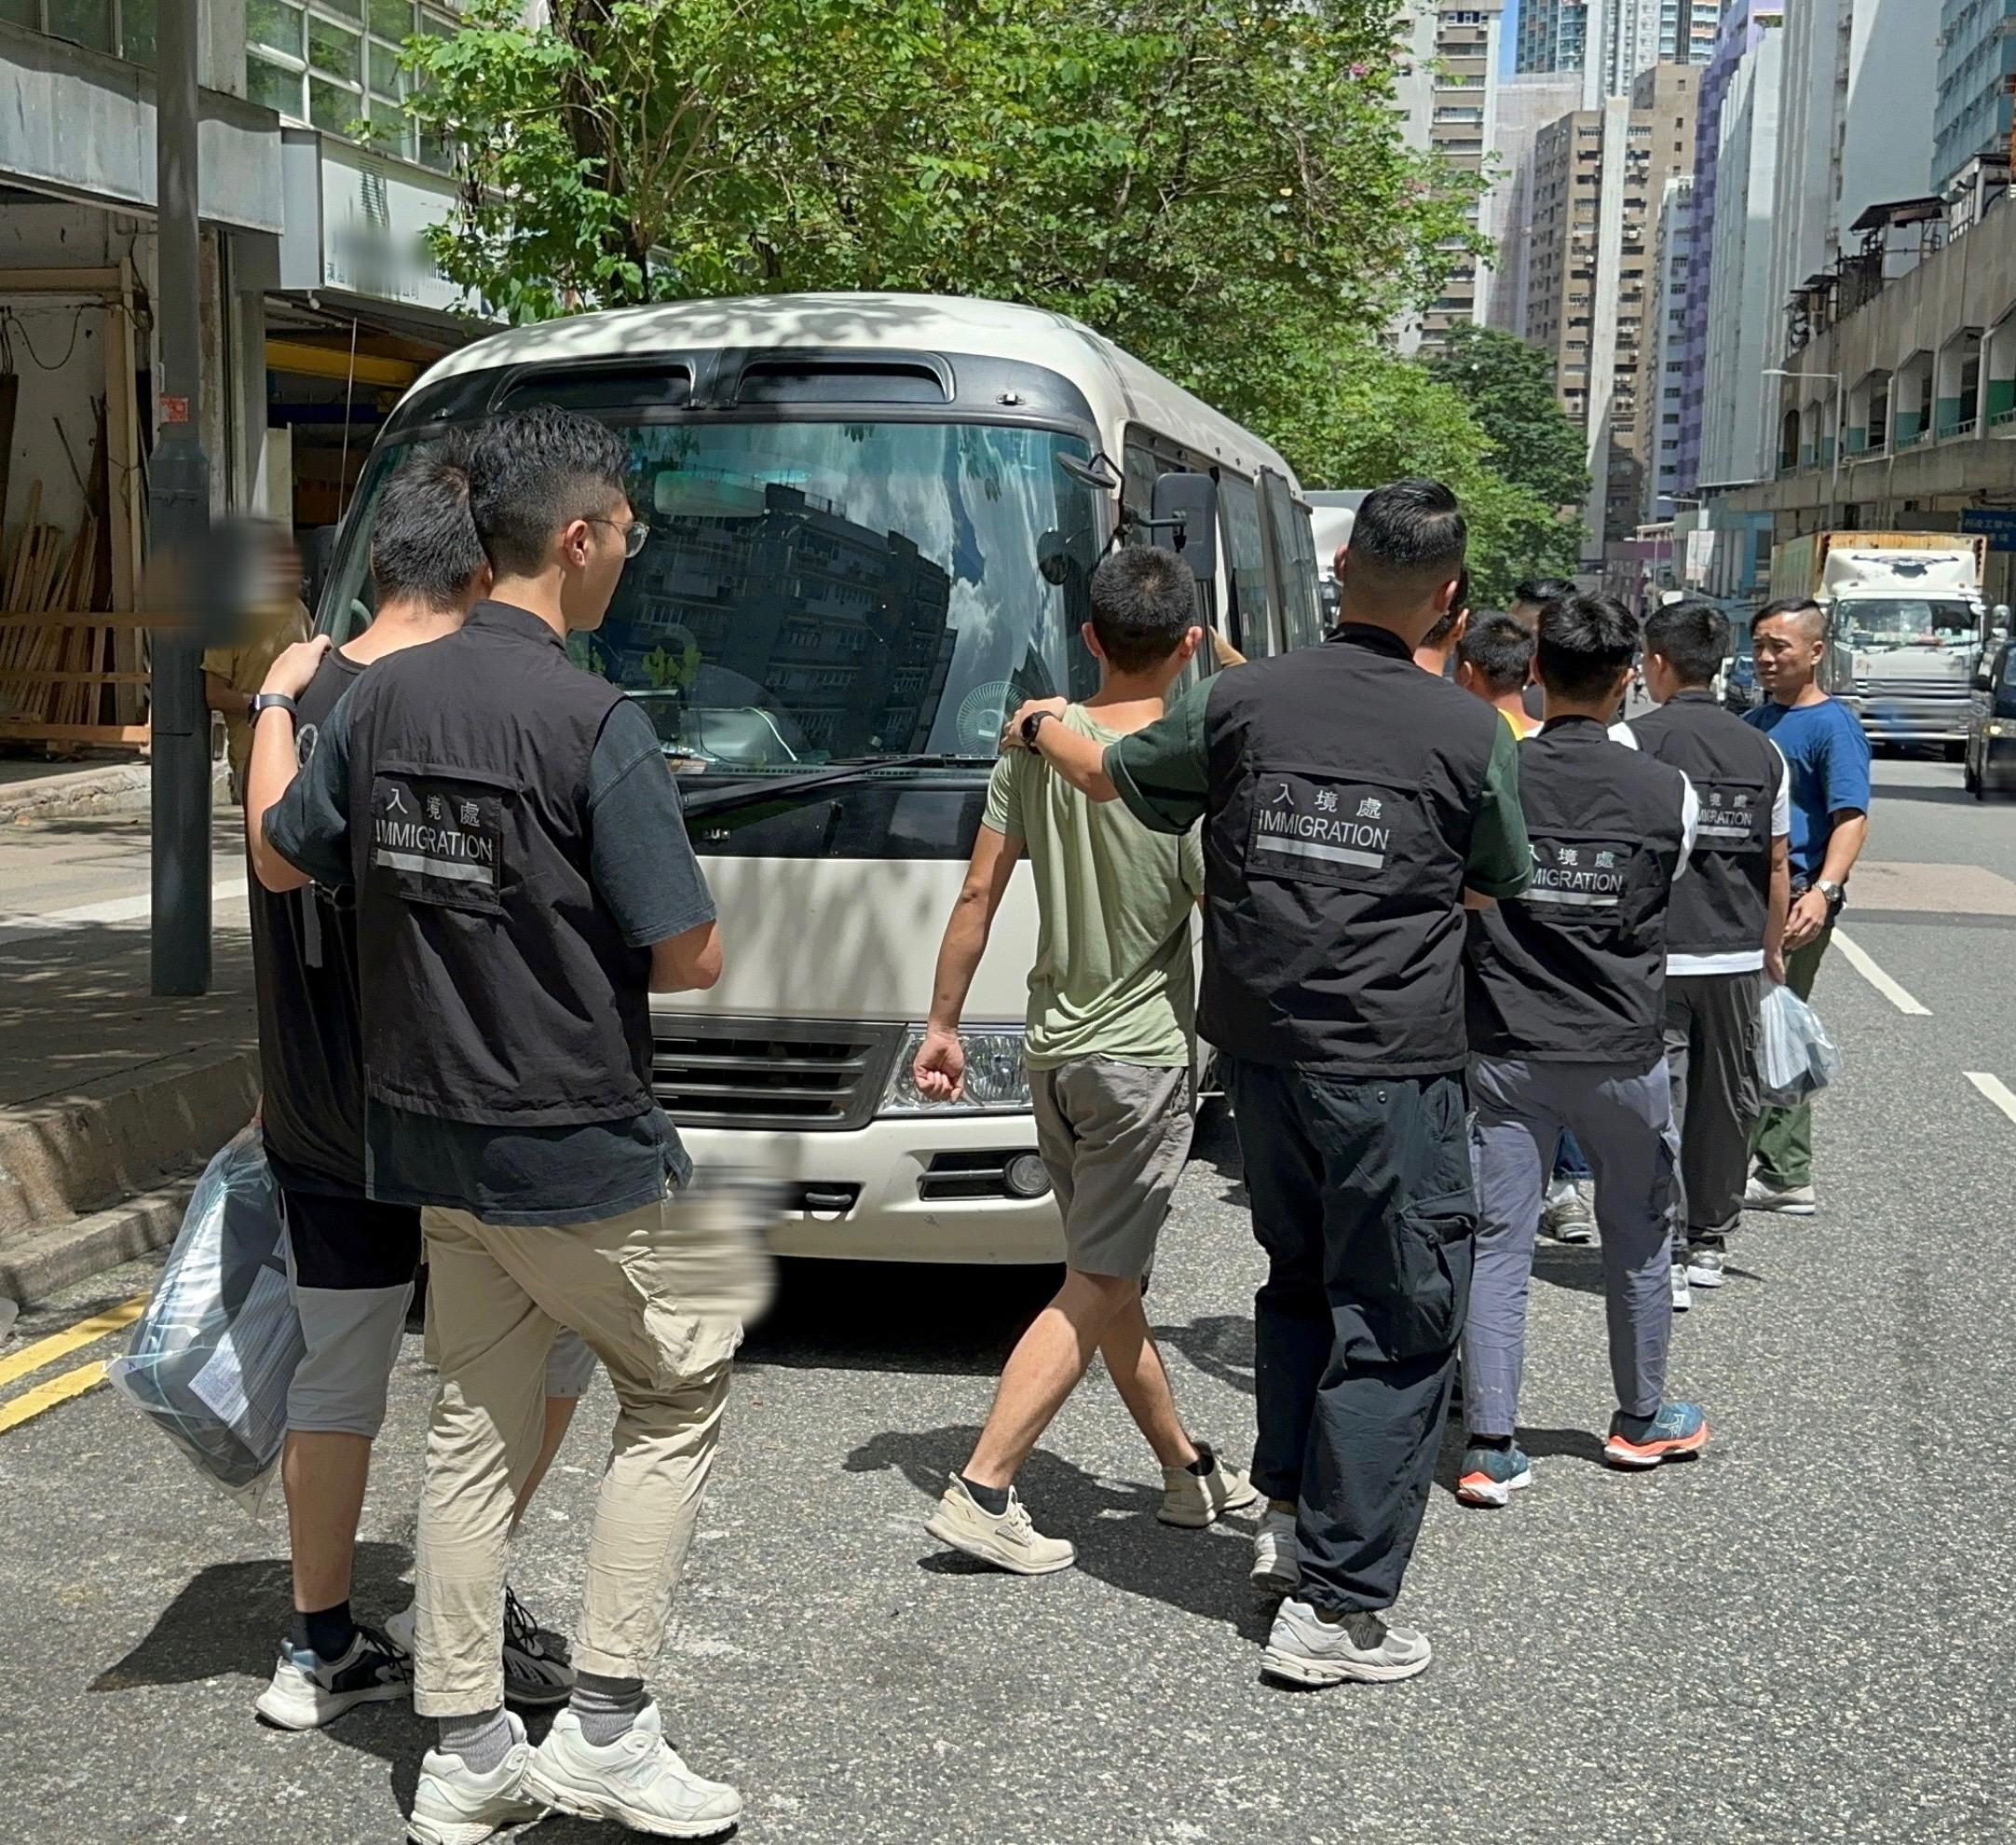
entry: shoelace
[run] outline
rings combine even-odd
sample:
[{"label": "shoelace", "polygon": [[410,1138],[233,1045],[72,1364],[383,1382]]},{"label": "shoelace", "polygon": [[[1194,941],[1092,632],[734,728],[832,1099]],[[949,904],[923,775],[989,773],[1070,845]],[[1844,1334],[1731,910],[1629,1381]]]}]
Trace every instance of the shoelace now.
[{"label": "shoelace", "polygon": [[1011,1535],[1020,1538],[1033,1537],[1033,1522],[1013,1488],[1009,1492],[1007,1508],[1003,1517],[1004,1529]]},{"label": "shoelace", "polygon": [[504,1629],[506,1644],[519,1651],[538,1659],[547,1658],[543,1637],[534,1619],[511,1588],[507,1585],[504,1616]]}]

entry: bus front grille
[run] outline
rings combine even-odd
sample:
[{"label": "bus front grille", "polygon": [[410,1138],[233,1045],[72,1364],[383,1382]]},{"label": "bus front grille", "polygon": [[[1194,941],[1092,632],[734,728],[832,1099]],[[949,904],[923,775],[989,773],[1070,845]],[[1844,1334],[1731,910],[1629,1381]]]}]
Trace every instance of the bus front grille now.
[{"label": "bus front grille", "polygon": [[901,1027],[720,1018],[654,1022],[653,1091],[670,1116],[681,1125],[763,1129],[838,1130],[861,1127],[873,1117],[905,1033]]}]

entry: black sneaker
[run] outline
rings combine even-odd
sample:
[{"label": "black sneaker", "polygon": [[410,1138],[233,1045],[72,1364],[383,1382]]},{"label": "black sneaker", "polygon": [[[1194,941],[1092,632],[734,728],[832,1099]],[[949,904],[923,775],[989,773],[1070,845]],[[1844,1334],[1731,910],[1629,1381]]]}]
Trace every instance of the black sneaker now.
[{"label": "black sneaker", "polygon": [[271,1682],[254,1702],[259,1718],[271,1726],[296,1731],[320,1728],[361,1703],[400,1700],[411,1695],[409,1660],[379,1631],[361,1623],[349,1649],[338,1660],[325,1661],[313,1652],[283,1643]]},{"label": "black sneaker", "polygon": [[539,1708],[561,1705],[568,1702],[576,1678],[566,1640],[559,1634],[539,1626],[508,1584],[505,1602],[503,1651],[507,1703]]}]

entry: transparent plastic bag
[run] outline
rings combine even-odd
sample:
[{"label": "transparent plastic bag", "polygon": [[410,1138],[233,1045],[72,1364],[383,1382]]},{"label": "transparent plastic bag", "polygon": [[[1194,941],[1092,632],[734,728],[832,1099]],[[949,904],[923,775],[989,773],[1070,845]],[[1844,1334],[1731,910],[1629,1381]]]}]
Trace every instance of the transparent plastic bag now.
[{"label": "transparent plastic bag", "polygon": [[248,1128],[217,1154],[196,1186],[166,1266],[125,1354],[110,1362],[108,1380],[181,1449],[206,1477],[256,1519],[273,1486],[285,1431],[288,1390],[305,1347],[286,1274],[280,1199],[256,1128]]},{"label": "transparent plastic bag", "polygon": [[1841,1052],[1817,1014],[1787,986],[1773,984],[1762,1003],[1757,1067],[1764,1102],[1787,1107],[1807,1100],[1833,1081],[1841,1067]]}]

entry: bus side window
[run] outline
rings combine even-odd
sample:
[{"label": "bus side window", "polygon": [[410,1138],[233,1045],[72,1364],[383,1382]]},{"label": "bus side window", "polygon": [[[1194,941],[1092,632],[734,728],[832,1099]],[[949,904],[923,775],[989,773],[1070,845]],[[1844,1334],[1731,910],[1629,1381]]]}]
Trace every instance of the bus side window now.
[{"label": "bus side window", "polygon": [[1251,483],[1229,472],[1219,473],[1219,493],[1227,559],[1227,574],[1231,591],[1228,636],[1248,658],[1263,658],[1280,650],[1271,596],[1259,498]]},{"label": "bus side window", "polygon": [[1307,509],[1296,506],[1285,477],[1263,470],[1261,481],[1267,532],[1280,600],[1281,624],[1287,649],[1315,645],[1321,638],[1321,621],[1316,599],[1314,542]]},{"label": "bus side window", "polygon": [[[1130,439],[1124,445],[1123,503],[1126,511],[1139,520],[1150,516],[1152,506],[1154,481],[1159,471],[1153,455],[1148,447]],[[1124,540],[1130,545],[1151,545],[1157,536],[1144,525],[1136,524],[1128,531]]]}]

